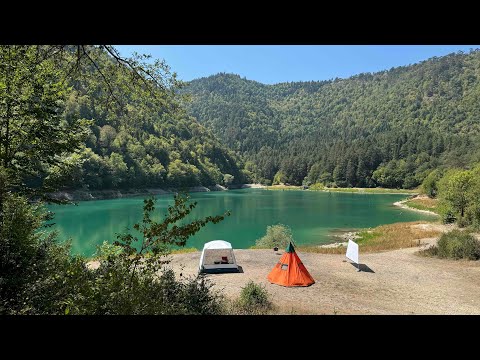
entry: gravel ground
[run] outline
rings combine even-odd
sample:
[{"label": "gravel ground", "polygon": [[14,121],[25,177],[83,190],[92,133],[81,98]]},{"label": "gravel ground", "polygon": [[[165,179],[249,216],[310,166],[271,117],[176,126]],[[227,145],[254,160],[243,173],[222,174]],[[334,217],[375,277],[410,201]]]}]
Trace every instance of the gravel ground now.
[{"label": "gravel ground", "polygon": [[[409,248],[379,253],[360,255],[360,261],[368,267],[372,272],[365,271],[357,272],[355,267],[342,255],[307,253],[298,253],[307,268],[316,281],[312,286],[304,288],[287,288],[269,283],[267,279],[268,274],[280,257],[272,250],[234,250],[238,265],[244,269],[242,273],[206,275],[214,283],[216,289],[222,289],[227,297],[234,298],[238,296],[242,288],[250,279],[265,285],[280,313],[309,314],[480,314],[480,261],[459,261],[422,257],[414,254],[420,248]],[[172,267],[185,275],[192,275],[197,272],[200,252],[173,255]],[[434,243],[436,239],[423,239],[423,246]]]}]

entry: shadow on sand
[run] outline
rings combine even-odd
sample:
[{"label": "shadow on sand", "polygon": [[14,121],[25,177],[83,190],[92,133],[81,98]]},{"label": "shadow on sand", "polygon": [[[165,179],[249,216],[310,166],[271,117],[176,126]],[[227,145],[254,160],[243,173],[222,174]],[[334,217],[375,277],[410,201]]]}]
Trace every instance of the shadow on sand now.
[{"label": "shadow on sand", "polygon": [[200,273],[203,274],[213,275],[217,274],[234,273],[244,273],[243,268],[242,266],[238,265],[237,266],[238,270],[232,269],[216,269],[204,270]]},{"label": "shadow on sand", "polygon": [[351,265],[363,272],[375,273],[374,271],[365,264],[358,264],[351,262],[350,263]]}]

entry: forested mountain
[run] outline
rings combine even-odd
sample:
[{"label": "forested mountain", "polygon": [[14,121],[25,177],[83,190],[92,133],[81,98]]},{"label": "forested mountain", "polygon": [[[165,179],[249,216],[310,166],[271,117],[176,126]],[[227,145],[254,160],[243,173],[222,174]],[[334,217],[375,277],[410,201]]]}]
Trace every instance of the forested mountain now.
[{"label": "forested mountain", "polygon": [[[206,186],[224,183],[224,178],[227,173],[227,182],[240,183],[244,181],[239,158],[216,139],[214,135],[183,109],[178,102],[177,83],[170,76],[171,84],[165,84],[164,88],[156,88],[154,96],[146,96],[128,88],[128,83],[132,81],[133,74],[127,68],[118,66],[105,51],[97,48],[91,52],[90,56],[96,56],[95,61],[108,70],[101,74],[93,66],[86,68],[69,83],[69,92],[63,105],[63,116],[68,123],[72,119],[86,119],[92,122],[90,134],[81,153],[70,155],[71,173],[65,174],[64,170],[50,173],[48,181],[61,181],[67,188],[109,189],[135,187],[184,187],[200,185]],[[116,89],[128,89],[122,93]]]},{"label": "forested mountain", "polygon": [[456,53],[441,57],[435,57],[417,64],[395,68],[377,73],[364,73],[345,79],[316,82],[295,82],[266,85],[231,74],[223,73],[191,81],[183,91],[191,95],[187,106],[190,114],[208,127],[230,148],[247,160],[245,166],[257,181],[266,183],[279,181],[296,184],[321,182],[327,185],[346,186],[375,186],[412,188],[419,185],[432,169],[440,167],[467,167],[480,159],[480,51],[474,50],[467,54]]}]

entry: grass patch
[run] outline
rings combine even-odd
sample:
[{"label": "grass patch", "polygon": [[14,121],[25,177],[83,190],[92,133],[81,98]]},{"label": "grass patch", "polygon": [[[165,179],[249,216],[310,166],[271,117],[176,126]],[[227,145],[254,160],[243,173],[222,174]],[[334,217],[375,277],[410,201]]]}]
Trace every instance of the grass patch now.
[{"label": "grass patch", "polygon": [[405,201],[407,202],[403,203],[409,207],[420,210],[432,211],[433,212],[438,213],[438,201],[437,199],[433,199],[426,197],[417,197],[412,199]]},{"label": "grass patch", "polygon": [[398,194],[415,194],[419,192],[418,190],[412,189],[414,190],[404,189],[397,189],[377,188],[324,188],[323,191],[330,192],[337,192],[360,193],[376,193],[389,194],[393,193]]},{"label": "grass patch", "polygon": [[241,315],[262,315],[267,314],[275,308],[270,300],[270,296],[265,287],[250,280],[245,287],[243,287],[239,298],[229,304],[229,308],[227,308],[227,313]]},{"label": "grass patch", "polygon": [[[355,240],[359,245],[360,252],[378,252],[386,250],[390,250],[420,246],[420,239],[425,238],[437,237],[441,232],[436,230],[428,229],[417,225],[428,224],[428,222],[420,221],[415,222],[397,223],[384,225],[371,229],[365,229],[359,232],[359,238]],[[331,254],[344,254],[347,248],[343,246],[333,248],[324,248],[316,246],[299,246],[297,251]]]},{"label": "grass patch", "polygon": [[[312,184],[307,190],[314,191],[336,192],[359,193],[369,193],[392,194],[417,194],[420,192],[416,189],[411,190],[407,189],[398,189],[376,188],[331,188],[325,187],[321,184]],[[303,186],[283,185],[273,185],[271,186],[266,186],[265,189],[270,190],[303,190]]]},{"label": "grass patch", "polygon": [[171,254],[177,254],[190,253],[199,251],[198,249],[191,247],[193,248],[187,248],[173,249],[171,250]]},{"label": "grass patch", "polygon": [[289,243],[293,242],[293,238],[291,230],[288,226],[281,224],[277,224],[275,225],[267,226],[266,235],[256,240],[256,244],[249,248],[254,249],[272,249],[276,247],[279,248],[286,248]]},{"label": "grass patch", "polygon": [[303,189],[302,186],[284,185],[274,185],[270,186],[266,186],[265,189],[270,190],[301,190]]},{"label": "grass patch", "polygon": [[463,231],[455,229],[450,232],[443,234],[438,241],[436,246],[432,246],[425,250],[419,252],[420,255],[459,260],[459,259],[476,260],[480,259],[480,242],[473,237],[472,234],[467,231]]}]

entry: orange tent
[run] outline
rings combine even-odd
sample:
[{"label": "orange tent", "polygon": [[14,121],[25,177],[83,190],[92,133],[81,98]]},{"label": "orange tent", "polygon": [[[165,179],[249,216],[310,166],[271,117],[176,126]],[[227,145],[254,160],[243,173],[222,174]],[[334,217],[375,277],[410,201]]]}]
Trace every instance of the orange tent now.
[{"label": "orange tent", "polygon": [[268,276],[268,280],[272,283],[288,287],[297,286],[308,286],[316,282],[314,280],[305,267],[296,253],[291,242],[287,247],[285,252]]}]

